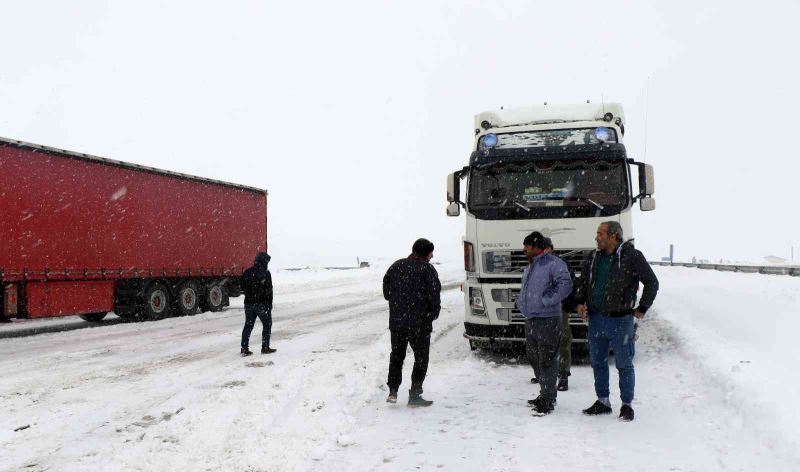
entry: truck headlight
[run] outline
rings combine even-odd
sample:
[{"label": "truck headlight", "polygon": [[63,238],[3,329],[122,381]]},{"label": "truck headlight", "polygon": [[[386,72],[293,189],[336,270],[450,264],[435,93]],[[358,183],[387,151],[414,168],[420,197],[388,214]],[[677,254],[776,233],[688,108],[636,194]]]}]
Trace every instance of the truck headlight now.
[{"label": "truck headlight", "polygon": [[469,288],[469,298],[471,311],[473,316],[486,316],[486,309],[483,295],[481,289],[477,288]]}]

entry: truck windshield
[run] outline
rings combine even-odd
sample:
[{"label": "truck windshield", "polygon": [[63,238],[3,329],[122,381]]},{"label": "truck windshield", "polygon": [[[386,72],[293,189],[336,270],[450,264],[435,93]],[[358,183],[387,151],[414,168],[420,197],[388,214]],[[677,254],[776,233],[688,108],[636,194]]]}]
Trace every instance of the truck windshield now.
[{"label": "truck windshield", "polygon": [[629,203],[628,181],[625,161],[585,160],[549,160],[551,161],[510,162],[483,169],[474,169],[470,175],[468,203],[470,211],[482,219],[522,219],[567,218],[610,216],[620,213]]}]

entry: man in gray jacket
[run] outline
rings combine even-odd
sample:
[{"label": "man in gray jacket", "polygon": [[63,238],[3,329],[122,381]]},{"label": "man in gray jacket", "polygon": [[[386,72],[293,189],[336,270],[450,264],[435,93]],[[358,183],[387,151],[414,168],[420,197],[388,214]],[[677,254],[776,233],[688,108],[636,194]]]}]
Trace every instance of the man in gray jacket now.
[{"label": "man in gray jacket", "polygon": [[557,393],[556,386],[559,364],[558,359],[561,329],[562,301],[572,293],[572,283],[566,262],[544,250],[548,247],[548,240],[539,232],[532,232],[523,241],[525,254],[529,262],[523,274],[521,291],[516,303],[526,320],[525,330],[527,355],[540,385],[540,395],[530,402],[537,415],[546,415],[553,411]]}]

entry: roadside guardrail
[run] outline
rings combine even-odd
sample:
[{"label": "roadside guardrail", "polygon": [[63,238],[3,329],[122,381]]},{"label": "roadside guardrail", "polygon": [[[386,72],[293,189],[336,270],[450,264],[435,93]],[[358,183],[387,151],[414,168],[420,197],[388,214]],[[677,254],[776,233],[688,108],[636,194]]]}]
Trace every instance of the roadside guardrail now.
[{"label": "roadside guardrail", "polygon": [[704,270],[712,270],[732,272],[752,273],[756,273],[768,275],[787,275],[800,277],[800,266],[768,266],[744,265],[701,263],[668,262],[658,261],[650,261],[650,265],[681,267],[696,268]]}]

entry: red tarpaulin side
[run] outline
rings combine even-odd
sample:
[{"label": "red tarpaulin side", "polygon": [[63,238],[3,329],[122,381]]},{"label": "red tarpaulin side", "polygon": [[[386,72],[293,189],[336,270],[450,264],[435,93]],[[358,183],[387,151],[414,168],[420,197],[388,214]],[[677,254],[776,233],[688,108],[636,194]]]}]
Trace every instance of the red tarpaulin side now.
[{"label": "red tarpaulin side", "polygon": [[[87,269],[197,271],[206,268],[226,269],[240,274],[242,269],[250,266],[257,252],[266,250],[266,193],[252,190],[67,157],[61,155],[6,145],[0,147],[0,268],[5,272],[68,272],[73,274]],[[115,277],[112,273],[99,278]],[[34,275],[28,279],[45,278]]]}]

